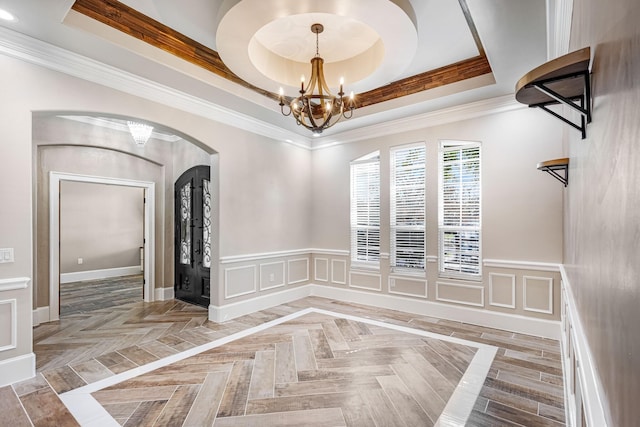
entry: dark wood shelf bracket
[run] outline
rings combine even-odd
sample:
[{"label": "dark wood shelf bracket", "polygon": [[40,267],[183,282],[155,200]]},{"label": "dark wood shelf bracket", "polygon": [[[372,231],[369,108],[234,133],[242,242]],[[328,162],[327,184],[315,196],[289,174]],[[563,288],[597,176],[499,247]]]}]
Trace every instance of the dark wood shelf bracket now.
[{"label": "dark wood shelf bracket", "polygon": [[[540,108],[548,113],[581,132],[582,139],[586,139],[586,125],[591,122],[592,115],[591,106],[591,82],[589,69],[590,57],[590,48],[588,47],[560,57],[548,62],[533,70],[520,79],[516,85],[516,100],[533,108]],[[580,120],[579,124],[550,109],[549,105],[565,105],[580,114]]]},{"label": "dark wood shelf bracket", "polygon": [[567,188],[568,183],[569,167],[569,158],[562,158],[538,163],[537,169],[548,173],[552,176],[558,180]]}]

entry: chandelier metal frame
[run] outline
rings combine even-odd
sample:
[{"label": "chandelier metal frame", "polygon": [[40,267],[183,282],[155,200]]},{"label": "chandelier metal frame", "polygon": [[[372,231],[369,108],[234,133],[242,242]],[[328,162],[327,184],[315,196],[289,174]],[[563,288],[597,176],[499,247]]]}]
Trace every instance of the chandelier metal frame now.
[{"label": "chandelier metal frame", "polygon": [[[279,103],[283,116],[293,115],[298,125],[301,125],[310,130],[315,134],[320,134],[326,129],[331,127],[343,118],[348,119],[352,117],[355,106],[353,91],[346,103],[344,98],[343,83],[341,78],[339,91],[336,97],[332,94],[325,80],[323,69],[324,60],[319,56],[319,34],[323,32],[324,28],[322,24],[316,23],[311,26],[311,31],[316,34],[316,55],[311,60],[312,69],[309,84],[305,90],[304,76],[302,76],[301,83],[300,95],[294,99],[285,98],[282,88],[280,90]],[[288,113],[284,107],[288,106]]]}]

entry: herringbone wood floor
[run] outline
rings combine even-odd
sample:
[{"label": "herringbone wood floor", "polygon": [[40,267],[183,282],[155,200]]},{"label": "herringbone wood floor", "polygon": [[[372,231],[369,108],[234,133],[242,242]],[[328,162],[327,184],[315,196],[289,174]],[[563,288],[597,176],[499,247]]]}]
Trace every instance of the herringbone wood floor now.
[{"label": "herringbone wood floor", "polygon": [[[384,331],[351,323],[316,320],[298,331],[286,331],[285,325],[202,355],[209,360],[194,363],[185,361],[131,380],[132,389],[148,388],[147,379],[160,394],[153,400],[149,396],[136,401],[128,390],[126,401],[109,401],[109,393],[124,396],[125,383],[94,394],[117,419],[128,425],[151,425],[150,419],[160,425],[181,425],[175,420],[193,415],[198,420],[210,419],[213,415],[197,409],[199,396],[218,400],[222,416],[215,425],[248,425],[252,422],[268,425],[296,425],[307,417],[330,426],[333,420],[355,426],[361,420],[373,421],[374,425],[410,425],[421,416],[427,426],[437,410],[439,399],[446,402],[446,397],[431,386],[438,398],[419,400],[429,387],[409,387],[406,381],[424,379],[423,375],[395,372],[401,364],[414,370],[416,361],[428,360],[432,365],[442,358],[437,373],[452,385],[456,372],[463,372],[467,350],[454,349],[455,358],[437,353],[444,348],[433,342],[406,342],[393,350],[376,350],[376,340],[386,340]],[[34,335],[39,374],[33,379],[0,389],[0,425],[77,425],[56,395],[167,356],[309,307],[322,308],[496,346],[499,350],[467,424],[475,426],[516,425],[564,425],[562,377],[558,342],[471,325],[311,297],[219,324],[207,321],[205,309],[175,301],[133,304],[71,316],[67,319],[35,328]],[[385,368],[376,375],[358,374],[316,378],[322,368],[331,372],[343,372],[345,367],[328,366],[332,363],[354,363],[345,360],[357,360],[356,372]],[[398,410],[399,401],[408,402],[406,390],[424,413]],[[369,368],[358,355],[354,359],[337,357],[351,351],[366,355],[365,359],[383,358]],[[325,395],[313,404],[306,393],[314,386]],[[297,382],[293,381],[293,369],[275,369],[287,365],[283,360],[295,361]],[[279,376],[271,382],[260,372],[269,372],[272,364]],[[242,405],[245,400],[244,420],[236,424]],[[360,386],[366,392],[345,394]],[[283,415],[281,409],[288,409],[288,418]],[[392,421],[386,414],[398,415]],[[176,377],[185,379],[172,384]],[[335,408],[342,412],[342,422]],[[187,407],[197,408],[185,413]]]}]

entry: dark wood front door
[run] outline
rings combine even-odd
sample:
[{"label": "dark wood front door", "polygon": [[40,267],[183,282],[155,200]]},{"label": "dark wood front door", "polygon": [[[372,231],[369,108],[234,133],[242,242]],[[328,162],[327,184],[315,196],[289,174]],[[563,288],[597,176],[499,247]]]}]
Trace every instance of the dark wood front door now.
[{"label": "dark wood front door", "polygon": [[210,166],[196,166],[184,172],[175,184],[175,283],[174,287],[175,298],[205,307],[209,307],[210,295],[211,239],[211,202],[210,179]]}]

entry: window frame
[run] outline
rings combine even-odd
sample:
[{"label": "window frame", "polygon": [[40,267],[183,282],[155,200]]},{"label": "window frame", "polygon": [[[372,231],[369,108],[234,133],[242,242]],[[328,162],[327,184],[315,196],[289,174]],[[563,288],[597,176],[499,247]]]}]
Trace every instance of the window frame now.
[{"label": "window frame", "polygon": [[[350,256],[351,266],[354,268],[375,269],[379,270],[382,252],[380,243],[381,231],[381,190],[380,151],[375,151],[350,162]],[[362,165],[369,165],[372,164],[377,164],[377,199],[378,203],[377,210],[377,225],[358,225],[357,222],[358,215],[357,208],[358,199],[356,194],[357,188],[355,169]],[[359,229],[377,231],[378,236],[377,257],[373,254],[372,259],[359,259],[358,232]],[[372,247],[374,254],[376,246],[366,245],[367,253]],[[371,214],[371,210],[367,214],[370,220]]]},{"label": "window frame", "polygon": [[[482,142],[472,141],[446,140],[441,140],[439,144],[438,164],[438,277],[478,281],[482,281],[482,171]],[[445,165],[444,154],[449,151],[462,150],[470,148],[478,148],[478,177],[477,181],[478,199],[478,205],[477,226],[468,226],[458,225],[456,226],[444,225],[444,211],[445,207],[444,186],[444,169]],[[477,232],[477,273],[471,273],[460,271],[445,271],[444,234],[446,231],[462,232],[466,231]],[[461,271],[464,263],[460,262]],[[461,208],[465,205],[461,202],[460,204]]]},{"label": "window frame", "polygon": [[[390,206],[389,217],[390,249],[389,261],[391,273],[426,277],[427,271],[427,216],[426,212],[427,168],[427,155],[426,144],[422,142],[397,146],[390,148],[389,208]],[[422,213],[421,224],[413,225],[400,225],[396,224],[398,194],[397,190],[398,184],[396,180],[397,174],[396,156],[398,152],[413,150],[419,147],[422,151],[422,159],[423,179],[421,184],[422,194]],[[423,245],[422,248],[422,265],[418,267],[397,266],[397,249],[396,244],[398,231],[422,232]]]}]

